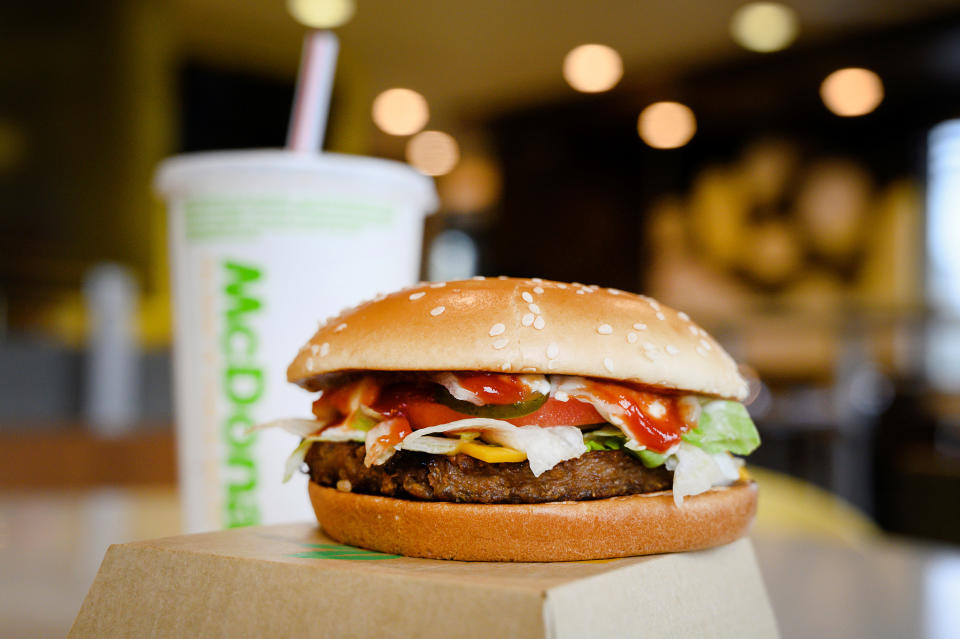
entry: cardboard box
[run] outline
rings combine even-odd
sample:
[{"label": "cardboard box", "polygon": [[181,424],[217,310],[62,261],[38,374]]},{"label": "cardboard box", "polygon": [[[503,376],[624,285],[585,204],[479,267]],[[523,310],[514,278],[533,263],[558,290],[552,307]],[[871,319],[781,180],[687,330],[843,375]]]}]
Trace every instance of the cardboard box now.
[{"label": "cardboard box", "polygon": [[555,563],[480,563],[416,559],[387,555],[336,544],[310,523],[246,528],[110,546],[68,637],[76,639],[88,637],[341,637],[477,639],[607,637],[733,637],[741,639],[778,637],[777,629],[749,538],[706,551],[598,561]]}]

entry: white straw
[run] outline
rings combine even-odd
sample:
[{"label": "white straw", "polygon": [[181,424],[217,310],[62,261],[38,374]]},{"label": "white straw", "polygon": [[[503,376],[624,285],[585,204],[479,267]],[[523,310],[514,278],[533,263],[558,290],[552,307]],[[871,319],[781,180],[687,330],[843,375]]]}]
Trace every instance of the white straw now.
[{"label": "white straw", "polygon": [[288,149],[299,152],[318,152],[322,149],[339,46],[337,37],[330,31],[312,31],[305,35],[294,102],[286,145]]}]

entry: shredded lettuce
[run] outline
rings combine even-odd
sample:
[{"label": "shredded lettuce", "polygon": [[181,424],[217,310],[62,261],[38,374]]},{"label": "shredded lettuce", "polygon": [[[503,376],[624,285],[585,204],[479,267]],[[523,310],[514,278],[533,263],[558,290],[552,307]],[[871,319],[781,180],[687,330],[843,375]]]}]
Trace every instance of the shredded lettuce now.
[{"label": "shredded lettuce", "polygon": [[403,439],[398,447],[402,449],[414,449],[414,443],[430,435],[453,431],[479,431],[481,439],[527,453],[531,471],[537,477],[562,461],[578,457],[587,451],[580,428],[570,426],[543,427],[537,426],[516,426],[506,421],[487,418],[469,418],[416,430]]},{"label": "shredded lettuce", "polygon": [[703,493],[715,486],[727,485],[736,481],[739,477],[739,469],[743,462],[726,452],[712,454],[692,444],[682,442],[675,453],[669,456],[666,462],[666,468],[674,472],[672,494],[676,505],[681,507],[684,497]]}]

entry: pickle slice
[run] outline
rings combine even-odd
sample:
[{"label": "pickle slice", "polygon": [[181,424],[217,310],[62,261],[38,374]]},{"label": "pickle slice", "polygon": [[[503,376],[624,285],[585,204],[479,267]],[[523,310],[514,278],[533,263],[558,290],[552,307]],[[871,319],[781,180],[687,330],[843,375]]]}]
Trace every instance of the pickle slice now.
[{"label": "pickle slice", "polygon": [[459,400],[453,397],[443,388],[438,388],[436,394],[436,401],[459,413],[469,416],[496,419],[508,419],[520,417],[530,414],[539,410],[548,399],[547,394],[533,393],[528,399],[512,404],[498,404],[476,405],[466,401]]}]

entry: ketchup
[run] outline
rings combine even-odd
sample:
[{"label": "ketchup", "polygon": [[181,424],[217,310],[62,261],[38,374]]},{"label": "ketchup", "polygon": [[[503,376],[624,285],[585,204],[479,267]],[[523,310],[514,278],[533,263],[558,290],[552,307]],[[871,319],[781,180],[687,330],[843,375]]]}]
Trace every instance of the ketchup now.
[{"label": "ketchup", "polygon": [[515,404],[528,398],[531,392],[516,376],[481,372],[455,373],[460,385],[465,389],[475,394],[485,404]]},{"label": "ketchup", "polygon": [[414,384],[395,384],[385,388],[376,399],[371,408],[376,411],[389,417],[401,416],[409,419],[410,406],[416,404],[435,401],[431,389]]},{"label": "ketchup", "polygon": [[611,405],[611,412],[623,420],[623,424],[637,442],[656,452],[664,452],[679,442],[683,433],[690,429],[690,425],[684,420],[678,402],[678,397],[641,391],[627,386],[606,382],[596,382],[591,380],[587,382],[589,391],[602,401]]}]

